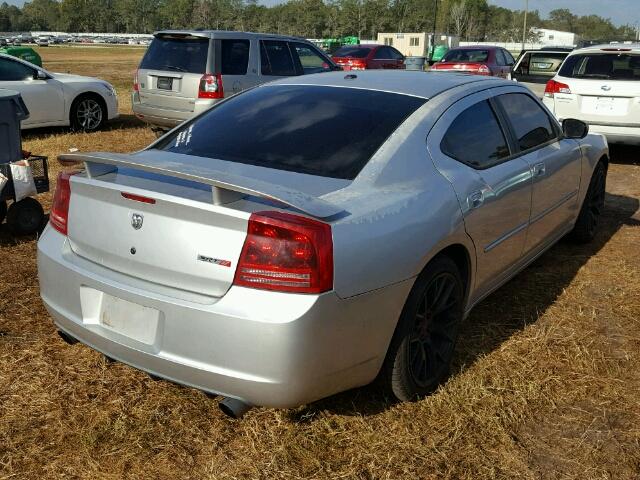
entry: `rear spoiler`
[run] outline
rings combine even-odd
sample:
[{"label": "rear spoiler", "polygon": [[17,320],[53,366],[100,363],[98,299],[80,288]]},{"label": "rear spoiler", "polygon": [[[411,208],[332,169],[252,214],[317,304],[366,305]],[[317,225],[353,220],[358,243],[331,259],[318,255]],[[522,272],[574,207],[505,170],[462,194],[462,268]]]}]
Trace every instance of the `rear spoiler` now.
[{"label": "rear spoiler", "polygon": [[124,154],[99,152],[89,153],[63,154],[58,157],[58,161],[65,166],[75,165],[85,163],[87,177],[94,178],[117,170],[117,167],[124,167],[187,180],[211,186],[213,204],[220,205],[240,199],[244,195],[249,195],[269,199],[286,205],[317,218],[328,218],[344,212],[343,209],[323,199],[283,186],[244,176],[227,173],[221,170],[200,165],[192,165],[176,162],[171,162],[148,155]]}]

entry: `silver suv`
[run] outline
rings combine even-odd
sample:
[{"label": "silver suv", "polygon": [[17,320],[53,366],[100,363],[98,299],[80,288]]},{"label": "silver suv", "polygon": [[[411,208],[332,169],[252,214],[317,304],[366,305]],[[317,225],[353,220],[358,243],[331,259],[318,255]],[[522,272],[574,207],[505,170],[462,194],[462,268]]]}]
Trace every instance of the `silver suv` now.
[{"label": "silver suv", "polygon": [[267,34],[221,31],[172,31],[157,32],[136,73],[132,98],[132,107],[136,116],[154,127],[162,129],[172,128],[187,119],[206,110],[221,99],[257,85],[279,78],[341,69],[311,43],[301,38]]}]

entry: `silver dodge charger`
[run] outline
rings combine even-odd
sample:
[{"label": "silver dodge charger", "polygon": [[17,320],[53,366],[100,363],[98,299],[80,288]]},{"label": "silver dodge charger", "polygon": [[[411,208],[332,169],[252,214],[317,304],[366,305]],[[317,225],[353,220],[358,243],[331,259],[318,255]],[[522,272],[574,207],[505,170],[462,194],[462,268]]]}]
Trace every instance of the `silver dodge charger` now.
[{"label": "silver dodge charger", "polygon": [[233,96],[167,134],[143,151],[131,154],[97,153],[62,155],[64,165],[84,164],[83,169],[60,173],[48,225],[37,246],[41,296],[63,339],[71,343],[79,341],[111,358],[166,379],[224,397],[221,408],[237,418],[252,406],[293,407],[377,380],[399,400],[413,400],[434,391],[447,374],[461,322],[473,306],[520,271],[566,234],[581,242],[592,240],[604,202],[608,157],[607,141],[578,120],[568,119],[561,125],[527,89],[508,81],[461,74],[385,71],[328,73],[279,80]]}]

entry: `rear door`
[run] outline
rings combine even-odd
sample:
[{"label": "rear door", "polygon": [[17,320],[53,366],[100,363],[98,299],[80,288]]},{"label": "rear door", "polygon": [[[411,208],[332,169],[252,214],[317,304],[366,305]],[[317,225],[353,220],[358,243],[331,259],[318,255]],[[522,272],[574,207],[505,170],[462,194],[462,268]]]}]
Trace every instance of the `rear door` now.
[{"label": "rear door", "polygon": [[225,97],[238,93],[259,83],[259,78],[255,73],[249,72],[250,46],[250,41],[247,39],[223,39],[214,41],[214,47],[215,71],[220,73],[222,76]]},{"label": "rear door", "polygon": [[588,52],[569,56],[561,68],[555,80],[568,86],[570,93],[554,93],[555,114],[559,118],[578,118],[590,124],[601,125],[640,126],[640,53],[624,52]]},{"label": "rear door", "polygon": [[193,112],[201,78],[206,73],[210,73],[210,38],[203,36],[195,36],[188,34],[162,34],[155,37],[141,63],[138,72],[138,78],[140,103],[163,109],[180,112]]},{"label": "rear door", "polygon": [[515,150],[528,164],[531,170],[533,184],[531,218],[526,242],[525,251],[530,252],[553,241],[570,226],[577,215],[578,206],[578,193],[581,177],[581,160],[582,156],[579,144],[574,140],[564,139],[556,122],[550,118],[546,111],[533,97],[526,93],[507,93],[496,97],[496,102],[508,123]]},{"label": "rear door", "polygon": [[430,154],[440,172],[451,182],[459,200],[467,232],[474,242],[477,254],[477,266],[476,285],[480,292],[488,291],[495,285],[521,260],[524,250],[531,207],[531,184],[530,167],[524,159],[513,155],[507,135],[500,124],[491,98],[493,94],[489,91],[467,97],[454,104],[436,123],[427,140]]}]

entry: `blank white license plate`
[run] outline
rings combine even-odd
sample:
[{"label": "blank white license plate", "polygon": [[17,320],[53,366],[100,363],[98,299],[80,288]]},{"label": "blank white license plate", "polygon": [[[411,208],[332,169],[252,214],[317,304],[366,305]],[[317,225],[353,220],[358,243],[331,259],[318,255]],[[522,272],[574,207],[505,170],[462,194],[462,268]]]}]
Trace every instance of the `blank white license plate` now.
[{"label": "blank white license plate", "polygon": [[588,114],[611,115],[617,116],[626,115],[629,103],[627,98],[601,97],[583,97],[582,104],[582,112]]},{"label": "blank white license plate", "polygon": [[103,294],[99,318],[100,325],[108,329],[138,341],[148,344],[154,343],[158,326],[159,316],[158,310],[133,303],[107,294]]}]

